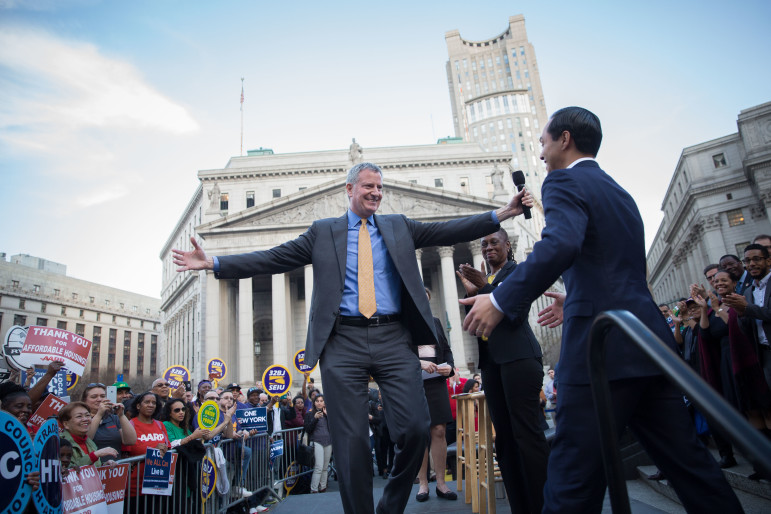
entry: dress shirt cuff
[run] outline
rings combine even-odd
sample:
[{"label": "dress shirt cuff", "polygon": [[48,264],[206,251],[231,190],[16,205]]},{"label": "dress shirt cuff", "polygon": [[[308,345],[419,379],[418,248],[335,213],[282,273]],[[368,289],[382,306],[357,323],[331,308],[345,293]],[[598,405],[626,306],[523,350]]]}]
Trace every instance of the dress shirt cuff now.
[{"label": "dress shirt cuff", "polygon": [[491,215],[492,221],[496,224],[500,224],[500,222],[498,218],[495,210],[493,210],[492,212],[491,210]]},{"label": "dress shirt cuff", "polygon": [[215,256],[212,257],[213,261],[213,270],[215,273],[219,273],[220,269],[220,266],[218,258]]},{"label": "dress shirt cuff", "polygon": [[494,293],[491,293],[489,297],[491,302],[496,309],[500,312],[505,314],[503,310],[500,307],[495,298]]}]

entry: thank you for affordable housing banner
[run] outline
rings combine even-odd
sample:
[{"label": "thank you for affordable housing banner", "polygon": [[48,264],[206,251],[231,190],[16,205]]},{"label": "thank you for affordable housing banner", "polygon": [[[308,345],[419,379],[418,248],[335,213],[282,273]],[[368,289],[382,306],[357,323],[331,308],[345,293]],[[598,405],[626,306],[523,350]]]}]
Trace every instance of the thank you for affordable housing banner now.
[{"label": "thank you for affordable housing banner", "polygon": [[47,363],[58,360],[64,362],[65,367],[78,375],[83,375],[92,344],[89,340],[74,333],[59,329],[34,325],[29,327],[22,351],[32,362]]}]

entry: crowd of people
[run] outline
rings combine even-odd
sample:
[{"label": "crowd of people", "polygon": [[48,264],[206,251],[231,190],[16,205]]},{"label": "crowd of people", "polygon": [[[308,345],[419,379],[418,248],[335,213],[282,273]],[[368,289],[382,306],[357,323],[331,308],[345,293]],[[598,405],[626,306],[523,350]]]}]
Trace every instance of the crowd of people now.
[{"label": "crowd of people", "polygon": [[[659,309],[669,324],[683,359],[730,404],[745,416],[750,424],[771,439],[771,348],[768,337],[771,332],[771,317],[768,282],[771,271],[771,235],[756,235],[751,244],[745,247],[742,256],[728,254],[703,268],[704,281],[696,280],[673,306],[661,302]],[[690,411],[701,436],[706,439],[711,436],[719,452],[721,469],[737,466],[732,445],[719,427],[709,426],[697,410],[691,406]],[[751,479],[767,478],[760,469],[750,475]],[[658,472],[650,477],[654,479],[664,478],[664,473]]]}]

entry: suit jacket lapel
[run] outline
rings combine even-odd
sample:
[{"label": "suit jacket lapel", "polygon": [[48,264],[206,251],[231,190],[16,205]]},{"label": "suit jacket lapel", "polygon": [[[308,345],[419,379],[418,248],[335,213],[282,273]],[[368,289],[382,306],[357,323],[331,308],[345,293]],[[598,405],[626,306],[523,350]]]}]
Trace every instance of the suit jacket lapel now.
[{"label": "suit jacket lapel", "polygon": [[401,276],[400,264],[396,256],[398,255],[397,250],[397,245],[393,231],[393,226],[388,219],[377,215],[374,216],[375,223],[394,264],[394,265]]},{"label": "suit jacket lapel", "polygon": [[511,273],[515,265],[512,261],[507,261],[507,263],[499,270],[494,279],[491,285],[496,286]]},{"label": "suit jacket lapel", "polygon": [[340,218],[336,219],[331,226],[332,235],[338,262],[341,280],[344,284],[345,278],[345,272],[347,256],[347,233],[348,229],[347,224],[347,214],[345,214]]}]

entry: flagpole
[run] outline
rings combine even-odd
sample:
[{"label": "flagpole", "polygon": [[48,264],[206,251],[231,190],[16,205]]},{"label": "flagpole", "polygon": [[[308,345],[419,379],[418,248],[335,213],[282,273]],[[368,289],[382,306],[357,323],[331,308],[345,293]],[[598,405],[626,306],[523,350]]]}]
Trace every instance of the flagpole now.
[{"label": "flagpole", "polygon": [[241,134],[240,151],[240,155],[243,156],[243,114],[244,92],[244,79],[242,76],[241,80],[242,84],[242,88],[240,100],[241,122]]}]

